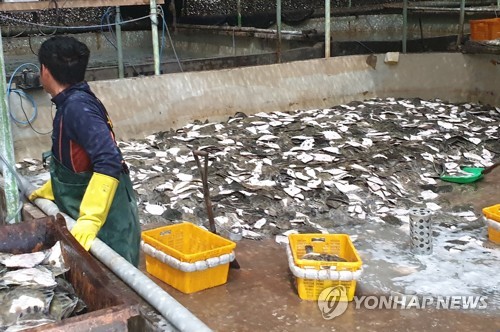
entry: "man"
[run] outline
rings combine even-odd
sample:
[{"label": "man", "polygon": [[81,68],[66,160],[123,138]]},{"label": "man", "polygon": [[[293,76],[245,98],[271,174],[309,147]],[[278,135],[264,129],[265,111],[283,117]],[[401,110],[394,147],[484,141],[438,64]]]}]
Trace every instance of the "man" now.
[{"label": "man", "polygon": [[50,94],[57,109],[53,122],[52,143],[50,169],[50,180],[30,195],[31,202],[40,197],[55,201],[60,210],[68,214],[77,221],[71,231],[76,240],[88,251],[97,236],[136,267],[139,262],[140,230],[135,195],[133,191],[127,167],[115,140],[111,122],[105,108],[84,80],[85,73],[90,55],[88,47],[74,38],[65,36],[56,36],[47,40],[41,45],[38,56],[41,67],[40,72],[40,80],[46,92]]}]

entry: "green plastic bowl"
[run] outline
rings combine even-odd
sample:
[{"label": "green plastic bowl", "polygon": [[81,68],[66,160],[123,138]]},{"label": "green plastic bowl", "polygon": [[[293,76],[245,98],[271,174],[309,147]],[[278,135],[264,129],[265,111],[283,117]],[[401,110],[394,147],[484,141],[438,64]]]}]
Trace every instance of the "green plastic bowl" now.
[{"label": "green plastic bowl", "polygon": [[440,176],[440,179],[444,181],[458,183],[471,183],[477,181],[483,177],[483,172],[484,168],[478,167],[464,167],[461,169],[465,172],[470,173],[470,175],[459,175],[461,176],[444,175]]}]

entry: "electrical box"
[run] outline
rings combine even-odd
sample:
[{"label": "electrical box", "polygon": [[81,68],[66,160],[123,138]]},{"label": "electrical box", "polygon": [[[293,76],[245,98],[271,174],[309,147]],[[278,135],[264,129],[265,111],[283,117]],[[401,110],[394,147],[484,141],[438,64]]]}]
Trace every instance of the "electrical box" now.
[{"label": "electrical box", "polygon": [[39,88],[41,87],[40,80],[40,74],[39,72],[35,72],[31,69],[27,69],[23,70],[19,78],[18,82],[17,87],[24,90],[28,89]]}]

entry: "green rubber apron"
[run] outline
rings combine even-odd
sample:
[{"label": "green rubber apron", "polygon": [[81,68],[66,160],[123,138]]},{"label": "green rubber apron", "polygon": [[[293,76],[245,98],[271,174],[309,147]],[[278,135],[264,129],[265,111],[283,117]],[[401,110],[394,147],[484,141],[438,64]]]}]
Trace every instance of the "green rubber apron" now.
[{"label": "green rubber apron", "polygon": [[[139,263],[140,237],[141,231],[138,216],[137,203],[130,178],[127,172],[122,171],[120,175],[119,182],[107,219],[97,235],[101,240],[132,264],[137,267]],[[79,218],[80,205],[88,185],[92,176],[91,172],[74,173],[63,165],[52,156],[50,164],[52,187],[56,204],[61,211],[67,214],[76,220]]]}]

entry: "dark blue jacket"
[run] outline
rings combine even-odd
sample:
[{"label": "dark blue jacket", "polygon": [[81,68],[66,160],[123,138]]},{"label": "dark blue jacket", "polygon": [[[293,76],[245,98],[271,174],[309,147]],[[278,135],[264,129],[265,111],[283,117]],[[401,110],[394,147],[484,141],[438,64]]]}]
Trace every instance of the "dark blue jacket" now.
[{"label": "dark blue jacket", "polygon": [[66,89],[52,99],[56,106],[57,111],[53,121],[52,146],[52,155],[66,167],[76,173],[85,172],[98,172],[118,179],[121,171],[125,168],[121,153],[116,143],[112,128],[112,124],[105,108],[99,100],[90,89],[89,85],[85,82],[80,82]]}]

